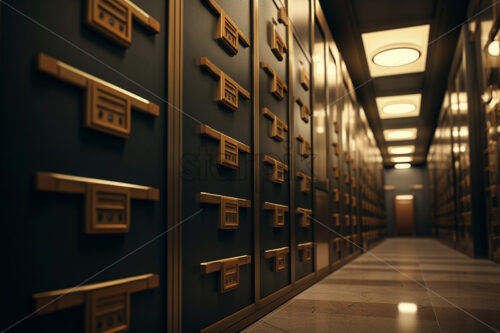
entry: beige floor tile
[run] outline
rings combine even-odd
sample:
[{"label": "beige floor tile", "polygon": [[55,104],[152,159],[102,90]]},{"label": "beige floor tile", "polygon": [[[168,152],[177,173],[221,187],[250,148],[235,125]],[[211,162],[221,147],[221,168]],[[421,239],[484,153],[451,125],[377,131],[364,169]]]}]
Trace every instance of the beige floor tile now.
[{"label": "beige floor tile", "polygon": [[[486,259],[473,259],[446,246],[435,239],[388,239],[369,253],[366,253],[303,292],[256,323],[243,332],[367,332],[371,333],[412,332],[464,332],[489,332],[500,331],[500,266]],[[413,303],[418,307],[415,314],[407,314],[400,312],[398,303]]]}]

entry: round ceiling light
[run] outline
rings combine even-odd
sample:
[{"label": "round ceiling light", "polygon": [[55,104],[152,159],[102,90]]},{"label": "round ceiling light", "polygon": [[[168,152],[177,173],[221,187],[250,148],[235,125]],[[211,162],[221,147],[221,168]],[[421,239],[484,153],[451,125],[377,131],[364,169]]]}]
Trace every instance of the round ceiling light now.
[{"label": "round ceiling light", "polygon": [[394,157],[396,158],[392,158],[392,161],[396,163],[408,163],[412,161],[412,158],[410,157]]},{"label": "round ceiling light", "polygon": [[403,154],[410,154],[414,152],[414,147],[412,146],[394,146],[388,148],[390,154],[394,154],[398,155]]},{"label": "round ceiling light", "polygon": [[488,53],[492,56],[499,56],[500,54],[500,45],[499,41],[495,41],[497,40],[493,41],[488,45]]},{"label": "round ceiling light", "polygon": [[399,140],[410,139],[414,137],[414,133],[415,132],[402,130],[400,131],[389,132],[387,135],[387,139],[390,140]]},{"label": "round ceiling light", "polygon": [[411,168],[411,164],[409,163],[398,163],[400,164],[396,164],[393,166],[397,169],[407,169]]},{"label": "round ceiling light", "polygon": [[416,61],[421,57],[421,53],[417,48],[404,46],[402,47],[397,47],[387,48],[383,50],[378,52],[373,56],[372,61],[377,65],[384,67],[397,67],[407,65],[412,63]]},{"label": "round ceiling light", "polygon": [[382,112],[383,110],[383,113],[394,115],[410,113],[416,110],[416,106],[414,104],[408,103],[393,103],[395,104],[390,104],[383,107]]}]

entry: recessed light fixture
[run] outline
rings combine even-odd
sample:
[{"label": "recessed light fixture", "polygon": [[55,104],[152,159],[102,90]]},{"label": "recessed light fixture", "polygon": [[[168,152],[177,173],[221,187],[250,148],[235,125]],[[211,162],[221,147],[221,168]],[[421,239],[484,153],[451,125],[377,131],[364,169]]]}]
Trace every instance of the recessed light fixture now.
[{"label": "recessed light fixture", "polygon": [[407,65],[412,63],[418,60],[421,56],[421,52],[417,48],[411,47],[390,47],[383,50],[379,51],[373,56],[372,61],[377,65],[384,67],[397,67]]},{"label": "recessed light fixture", "polygon": [[407,163],[412,161],[412,157],[406,156],[404,157],[393,157],[391,160],[396,163]]},{"label": "recessed light fixture", "polygon": [[409,154],[414,153],[415,149],[415,147],[413,146],[389,146],[388,149],[389,154],[400,155],[405,154]]},{"label": "recessed light fixture", "polygon": [[411,164],[409,163],[397,163],[399,164],[395,164],[394,167],[396,169],[407,169],[411,168]]},{"label": "recessed light fixture", "polygon": [[495,40],[488,45],[488,53],[492,56],[499,56],[500,54],[500,46],[499,41]]},{"label": "recessed light fixture", "polygon": [[[396,200],[410,200],[414,198],[414,196],[412,195],[396,195]],[[408,304],[406,303],[398,303],[401,304]]]},{"label": "recessed light fixture", "polygon": [[382,111],[385,113],[392,115],[396,115],[410,113],[416,110],[416,106],[414,104],[408,103],[397,103],[393,104],[390,104],[383,107]]},{"label": "recessed light fixture", "polygon": [[384,136],[387,141],[409,140],[411,140],[416,139],[417,133],[417,129],[415,128],[405,128],[407,129],[388,130],[384,130]]},{"label": "recessed light fixture", "polygon": [[365,55],[371,77],[389,76],[421,72],[425,72],[429,37],[430,25],[413,26],[401,28],[362,33],[362,38]]},{"label": "recessed light fixture", "polygon": [[379,113],[380,119],[399,118],[418,117],[420,113],[421,101],[421,94],[409,94],[407,95],[398,95],[377,97],[376,102]]}]

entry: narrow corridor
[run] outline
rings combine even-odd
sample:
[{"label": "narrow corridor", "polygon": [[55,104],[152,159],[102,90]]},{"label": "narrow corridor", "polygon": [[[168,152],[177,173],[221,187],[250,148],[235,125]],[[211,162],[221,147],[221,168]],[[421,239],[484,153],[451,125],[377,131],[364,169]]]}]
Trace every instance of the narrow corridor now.
[{"label": "narrow corridor", "polygon": [[243,332],[405,332],[498,332],[500,328],[500,267],[487,259],[473,259],[455,251],[435,240],[427,239],[398,238],[388,239],[368,253],[361,256],[289,301]]}]

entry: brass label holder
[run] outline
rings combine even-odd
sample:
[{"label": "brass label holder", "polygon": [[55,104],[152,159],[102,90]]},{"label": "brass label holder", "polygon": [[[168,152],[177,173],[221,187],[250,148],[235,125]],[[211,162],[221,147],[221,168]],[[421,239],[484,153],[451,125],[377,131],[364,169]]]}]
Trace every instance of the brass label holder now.
[{"label": "brass label holder", "polygon": [[311,187],[312,177],[308,176],[304,173],[299,171],[296,174],[297,177],[302,179],[300,187],[302,192],[307,192],[311,191]]},{"label": "brass label holder", "polygon": [[338,143],[335,142],[333,143],[332,144],[334,148],[334,152],[336,156],[339,156],[339,147]]},{"label": "brass label holder", "polygon": [[243,255],[241,256],[218,260],[208,262],[200,263],[201,271],[202,274],[209,274],[220,271],[220,293],[224,293],[234,289],[238,287],[240,282],[239,275],[239,271],[240,267],[251,263],[251,256],[247,255]]},{"label": "brass label holder", "polygon": [[272,78],[270,86],[270,93],[274,96],[279,100],[282,100],[284,97],[284,93],[289,91],[288,90],[288,86],[287,85],[277,74],[269,65],[267,62],[261,62],[261,66],[267,74],[269,74]]},{"label": "brass label holder", "polygon": [[159,200],[159,190],[155,188],[111,181],[45,172],[36,172],[36,190],[77,194],[81,194],[85,195],[85,203],[84,232],[88,234],[128,233],[130,229],[130,199],[154,200],[155,201]]},{"label": "brass label holder", "polygon": [[355,234],[352,236],[352,238],[354,245],[355,246],[359,244],[359,235]]},{"label": "brass label holder", "polygon": [[286,164],[282,163],[275,159],[267,155],[264,155],[263,159],[264,163],[270,164],[273,165],[273,173],[271,177],[271,181],[278,183],[284,183],[285,179],[285,172],[288,171],[288,167]]},{"label": "brass label holder", "polygon": [[333,247],[335,252],[340,252],[341,250],[341,238],[338,237],[333,239]]},{"label": "brass label holder", "polygon": [[72,307],[84,305],[85,309],[85,333],[111,333],[128,331],[130,328],[130,294],[141,291],[150,289],[157,288],[159,284],[159,277],[156,273],[143,275],[86,285],[46,292],[38,293],[33,295],[35,302],[37,315],[41,315],[54,312]]},{"label": "brass label holder", "polygon": [[301,156],[306,158],[310,156],[312,147],[310,143],[306,140],[299,134],[296,134],[296,138],[300,143],[301,141],[301,150],[300,154]]},{"label": "brass label holder", "polygon": [[345,222],[345,226],[350,226],[350,215],[346,214],[344,216]]},{"label": "brass label holder", "polygon": [[492,185],[486,188],[486,192],[489,192],[489,196],[492,198],[496,197],[496,191],[497,187],[496,185]]},{"label": "brass label holder", "polygon": [[60,80],[85,89],[86,93],[84,117],[84,125],[88,128],[123,138],[128,138],[131,131],[131,109],[132,109],[155,116],[159,116],[160,112],[159,106],[145,99],[75,68],[47,55],[40,53],[37,59],[37,66],[39,70],[48,74]]},{"label": "brass label holder", "polygon": [[310,261],[312,258],[312,252],[313,244],[312,242],[309,242],[305,243],[297,244],[297,248],[300,253],[301,251],[301,261],[305,262],[306,261]]},{"label": "brass label holder", "polygon": [[349,249],[351,248],[351,236],[346,236],[345,239],[345,247]]},{"label": "brass label holder", "polygon": [[310,227],[311,223],[311,219],[312,211],[311,209],[302,208],[298,207],[296,210],[297,214],[299,214],[301,215],[300,226],[304,228]]},{"label": "brass label holder", "polygon": [[244,144],[226,135],[221,133],[207,125],[200,125],[199,130],[201,135],[207,136],[211,138],[219,141],[219,145],[218,164],[232,169],[238,169],[239,163],[238,152],[241,151],[246,153],[250,153],[250,146]]},{"label": "brass label holder", "polygon": [[239,225],[239,208],[251,208],[251,201],[249,200],[203,192],[199,194],[199,203],[215,204],[220,206],[219,219],[218,228],[223,230],[232,229],[238,229]]},{"label": "brass label holder", "polygon": [[265,106],[262,110],[262,114],[268,118],[269,119],[273,121],[272,126],[271,133],[271,137],[277,141],[282,142],[285,138],[285,131],[288,131],[288,126],[280,119],[266,107]]},{"label": "brass label holder", "polygon": [[212,12],[218,16],[217,27],[216,31],[215,38],[226,51],[231,55],[236,55],[238,52],[238,41],[245,48],[250,46],[250,41],[241,31],[234,22],[220,6],[215,0],[202,0]]},{"label": "brass label holder", "polygon": [[286,260],[285,256],[289,253],[289,247],[284,247],[280,248],[267,250],[264,253],[264,258],[267,259],[274,258],[274,272],[278,272],[284,270],[286,267]]},{"label": "brass label holder", "polygon": [[281,61],[284,59],[284,54],[288,52],[288,49],[286,44],[282,38],[277,31],[275,26],[273,22],[269,22],[268,25],[268,35],[269,43],[271,50],[278,60]]},{"label": "brass label holder", "polygon": [[341,226],[340,221],[340,217],[339,213],[333,213],[332,215],[335,221],[334,220],[334,224],[336,227],[340,227]]},{"label": "brass label holder", "polygon": [[335,178],[338,179],[340,178],[340,174],[339,167],[336,165],[333,166],[334,174]]},{"label": "brass label holder", "polygon": [[345,200],[345,204],[348,205],[350,205],[350,195],[348,193],[344,193]]},{"label": "brass label holder", "polygon": [[296,97],[296,101],[297,103],[300,107],[300,116],[303,121],[307,123],[309,122],[309,118],[311,114],[311,110],[310,109],[303,101],[300,97]]},{"label": "brass label holder", "polygon": [[125,47],[130,47],[132,39],[132,18],[133,18],[152,33],[160,33],[160,23],[132,2],[128,0],[86,0],[86,13],[85,20],[86,24],[115,42]]},{"label": "brass label holder", "polygon": [[200,67],[204,69],[209,73],[218,79],[218,83],[215,101],[226,108],[231,111],[237,111],[239,104],[238,99],[238,95],[246,99],[250,99],[251,96],[250,93],[232,79],[215,65],[206,57],[200,57]]},{"label": "brass label holder", "polygon": [[278,21],[284,25],[287,26],[289,25],[289,20],[286,7],[280,7],[278,10]]},{"label": "brass label holder", "polygon": [[271,225],[275,228],[281,228],[285,226],[285,213],[288,212],[288,206],[268,202],[264,202],[263,206],[264,210],[269,210],[273,211],[273,214],[271,218]]},{"label": "brass label holder", "polygon": [[334,198],[335,202],[340,202],[340,198],[339,191],[338,189],[333,189]]},{"label": "brass label holder", "polygon": [[306,68],[304,66],[301,70],[300,77],[300,83],[304,90],[308,91],[310,87],[310,77],[308,72]]}]

